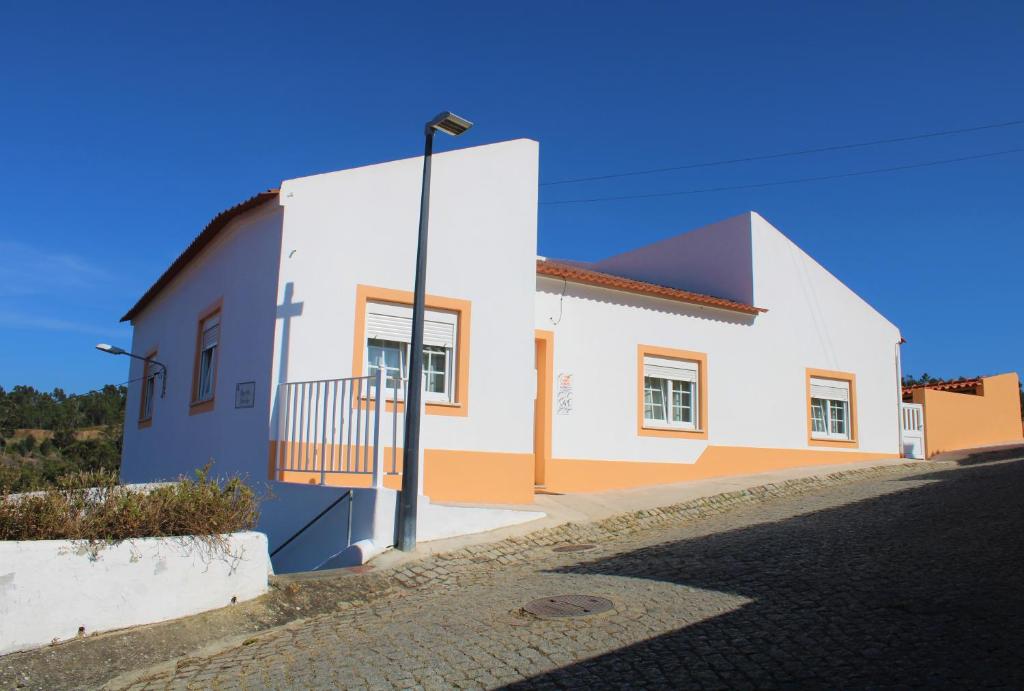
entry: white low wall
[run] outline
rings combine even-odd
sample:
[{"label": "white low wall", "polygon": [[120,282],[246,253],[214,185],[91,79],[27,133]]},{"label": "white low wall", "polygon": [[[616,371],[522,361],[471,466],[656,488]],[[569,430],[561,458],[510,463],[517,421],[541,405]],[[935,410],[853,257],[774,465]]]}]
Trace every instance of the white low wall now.
[{"label": "white low wall", "polygon": [[480,533],[520,524],[546,517],[544,512],[537,511],[506,509],[494,507],[480,507],[434,504],[421,495],[418,511],[417,540],[423,542]]},{"label": "white low wall", "polygon": [[267,591],[270,568],[266,535],[255,532],[240,532],[227,536],[226,550],[214,550],[190,538],[144,538],[92,549],[84,542],[56,540],[0,542],[0,655],[26,649],[97,632],[162,621],[210,610],[259,596]]}]

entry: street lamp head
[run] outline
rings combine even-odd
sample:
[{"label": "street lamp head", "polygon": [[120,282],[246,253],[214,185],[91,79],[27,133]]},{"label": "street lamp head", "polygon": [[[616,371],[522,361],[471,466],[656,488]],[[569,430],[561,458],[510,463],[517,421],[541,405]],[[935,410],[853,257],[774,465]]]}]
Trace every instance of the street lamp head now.
[{"label": "street lamp head", "polygon": [[100,343],[95,346],[98,350],[111,354],[116,355],[121,355],[126,354],[126,351],[118,347],[108,344],[104,343]]},{"label": "street lamp head", "polygon": [[427,130],[438,130],[453,136],[457,136],[465,132],[473,126],[473,123],[450,112],[445,111],[439,114],[427,123]]}]

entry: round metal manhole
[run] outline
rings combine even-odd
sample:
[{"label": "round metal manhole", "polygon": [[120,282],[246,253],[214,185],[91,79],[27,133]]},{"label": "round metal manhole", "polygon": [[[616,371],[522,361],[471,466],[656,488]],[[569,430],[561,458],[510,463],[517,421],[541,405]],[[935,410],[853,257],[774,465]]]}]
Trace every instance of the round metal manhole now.
[{"label": "round metal manhole", "polygon": [[587,595],[569,594],[538,599],[527,603],[523,609],[527,612],[542,617],[578,617],[591,615],[609,611],[613,609],[613,602],[605,598]]},{"label": "round metal manhole", "polygon": [[580,552],[595,549],[597,545],[591,544],[571,544],[567,545],[564,545],[553,548],[553,552]]}]

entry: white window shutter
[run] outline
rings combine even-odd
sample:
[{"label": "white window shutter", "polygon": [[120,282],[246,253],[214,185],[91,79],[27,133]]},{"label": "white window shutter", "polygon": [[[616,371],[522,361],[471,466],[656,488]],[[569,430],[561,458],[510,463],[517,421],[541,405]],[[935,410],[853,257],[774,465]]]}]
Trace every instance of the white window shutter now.
[{"label": "white window shutter", "polygon": [[204,350],[216,345],[218,341],[219,331],[219,322],[212,325],[206,322],[202,338],[202,349]]},{"label": "white window shutter", "polygon": [[644,376],[693,382],[698,382],[698,366],[696,362],[655,357],[651,356],[644,356]]},{"label": "white window shutter", "polygon": [[[424,344],[426,345],[450,348],[454,347],[455,335],[455,324],[453,323],[435,321],[425,317],[424,324]],[[426,317],[432,316],[432,312],[428,311]]]},{"label": "white window shutter", "polygon": [[[370,338],[407,343],[411,342],[412,318],[412,308],[404,305],[369,303],[367,312],[366,335]],[[424,345],[454,348],[456,332],[457,318],[456,314],[427,309],[425,314],[424,325]]]},{"label": "white window shutter", "polygon": [[811,385],[811,397],[815,398],[839,401],[849,402],[850,397],[849,388],[850,385],[848,381],[829,379],[824,379],[812,377],[810,381]]},{"label": "white window shutter", "polygon": [[370,312],[367,316],[367,322],[366,333],[368,338],[407,343],[411,341],[411,318],[386,314],[382,314]]}]

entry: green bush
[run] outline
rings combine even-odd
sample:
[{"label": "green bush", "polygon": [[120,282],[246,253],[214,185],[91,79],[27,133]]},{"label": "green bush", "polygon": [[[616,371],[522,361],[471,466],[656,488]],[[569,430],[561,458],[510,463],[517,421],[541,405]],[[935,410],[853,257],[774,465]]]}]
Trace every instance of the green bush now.
[{"label": "green bush", "polygon": [[220,535],[254,528],[258,515],[258,499],[253,490],[237,477],[220,480],[209,477],[209,467],[196,471],[196,479],[185,478],[143,491],[116,484],[116,475],[103,470],[61,477],[58,487],[20,496],[0,495],[0,540],[85,540],[95,542],[114,542],[133,538],[191,536],[217,540]]}]

